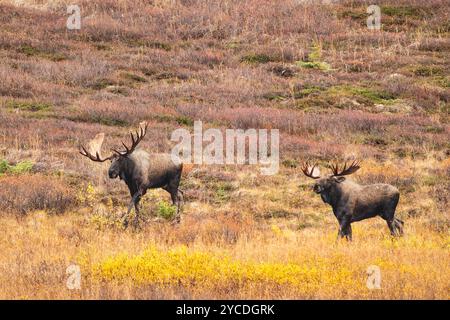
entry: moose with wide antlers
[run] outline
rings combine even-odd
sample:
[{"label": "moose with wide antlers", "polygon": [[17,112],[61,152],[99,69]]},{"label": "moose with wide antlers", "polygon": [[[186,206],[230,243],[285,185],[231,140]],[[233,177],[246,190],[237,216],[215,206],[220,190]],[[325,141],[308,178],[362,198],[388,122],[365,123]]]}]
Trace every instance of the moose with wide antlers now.
[{"label": "moose with wide antlers", "polygon": [[90,145],[91,149],[81,145],[80,153],[93,161],[102,162],[110,160],[111,164],[108,173],[110,178],[113,179],[118,177],[126,183],[129,189],[132,198],[129,204],[127,212],[123,214],[122,218],[125,228],[128,224],[129,215],[133,207],[135,208],[135,215],[133,223],[134,227],[137,227],[139,222],[139,202],[142,196],[146,194],[147,189],[161,188],[170,193],[173,204],[177,207],[175,221],[180,222],[180,203],[182,200],[182,193],[179,187],[182,171],[182,164],[177,164],[173,162],[170,154],[154,153],[149,153],[141,149],[135,149],[145,136],[147,132],[148,123],[141,123],[139,131],[134,134],[130,132],[131,138],[131,147],[122,142],[124,150],[111,149],[114,153],[107,157],[101,158],[100,149],[103,142],[104,134],[99,134],[94,138],[95,146]]},{"label": "moose with wide antlers", "polygon": [[338,164],[331,165],[332,174],[325,177],[320,177],[320,173],[316,165],[312,166],[305,162],[301,169],[306,176],[317,180],[313,187],[313,191],[321,196],[322,200],[332,206],[333,212],[339,223],[339,228],[338,237],[344,237],[348,240],[352,240],[352,234],[351,223],[374,217],[379,215],[386,221],[392,235],[397,236],[403,234],[403,221],[394,217],[395,212],[399,199],[399,190],[390,184],[382,184],[360,185],[344,177],[355,172],[361,167],[359,161],[353,161],[350,165],[344,164],[341,170]]}]

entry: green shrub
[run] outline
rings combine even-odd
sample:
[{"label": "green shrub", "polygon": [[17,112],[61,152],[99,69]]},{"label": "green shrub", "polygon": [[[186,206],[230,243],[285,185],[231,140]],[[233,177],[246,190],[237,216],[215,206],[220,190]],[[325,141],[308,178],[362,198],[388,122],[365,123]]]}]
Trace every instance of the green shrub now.
[{"label": "green shrub", "polygon": [[156,114],[152,117],[157,121],[162,122],[169,122],[173,121],[173,117],[169,115],[161,114]]},{"label": "green shrub", "polygon": [[299,67],[311,69],[315,69],[319,70],[326,71],[332,70],[331,66],[328,63],[321,61],[321,46],[316,44],[311,47],[311,51],[308,55],[307,61],[297,61],[296,63]]},{"label": "green shrub", "polygon": [[33,112],[44,111],[51,109],[51,105],[46,103],[36,102],[23,102],[11,100],[6,102],[6,107],[10,109],[17,109],[25,111],[29,111]]},{"label": "green shrub", "polygon": [[361,97],[375,104],[388,104],[396,99],[396,96],[386,91],[382,90],[354,86],[344,85],[339,86],[335,86],[330,88],[329,92],[334,95],[343,96],[350,96]]},{"label": "green shrub", "polygon": [[267,92],[269,93],[265,93],[261,96],[265,99],[272,101],[281,101],[286,99],[289,98],[289,95],[285,93],[281,92]]},{"label": "green shrub", "polygon": [[58,62],[58,61],[62,61],[67,59],[67,56],[63,53],[45,50],[42,50],[29,45],[22,45],[16,50],[19,52],[24,54],[29,57],[34,56],[39,57],[53,61]]},{"label": "green shrub", "polygon": [[323,88],[316,86],[309,86],[309,85],[302,88],[297,88],[292,91],[288,92],[269,92],[262,95],[263,98],[272,101],[282,101],[288,99],[301,99],[310,95],[319,93],[324,90]]},{"label": "green shrub", "polygon": [[184,116],[180,116],[176,118],[177,123],[180,125],[193,126],[194,122],[191,118]]},{"label": "green shrub", "polygon": [[298,160],[294,159],[286,159],[282,161],[282,165],[285,167],[290,168],[297,168],[299,164]]},{"label": "green shrub", "polygon": [[216,185],[215,186],[216,190],[215,195],[218,202],[226,202],[230,200],[231,196],[231,192],[235,190],[237,188],[231,183],[227,182],[223,182]]},{"label": "green shrub", "polygon": [[305,86],[305,87],[299,90],[296,90],[294,93],[294,98],[299,99],[308,96],[312,94],[319,93],[324,90],[323,88],[315,86]]},{"label": "green shrub", "polygon": [[125,127],[130,125],[130,123],[126,120],[118,118],[111,116],[101,115],[96,113],[94,114],[81,114],[68,117],[68,119],[74,121],[92,123],[96,123],[108,126],[112,126]]},{"label": "green shrub", "polygon": [[355,86],[351,92],[355,94],[359,95],[368,99],[375,103],[382,103],[386,101],[387,100],[394,100],[395,96],[392,94],[388,92],[384,91],[379,91],[366,88],[356,88]]},{"label": "green shrub", "polygon": [[33,166],[33,162],[31,161],[23,161],[19,162],[15,165],[10,165],[7,161],[3,159],[4,160],[0,160],[0,176],[4,174],[10,174],[17,175],[27,173],[31,171]]},{"label": "green shrub", "polygon": [[168,203],[169,202],[164,201],[160,201],[157,205],[157,214],[158,216],[167,220],[170,220],[174,218],[175,216],[177,211],[177,207]]},{"label": "green shrub", "polygon": [[248,54],[250,55],[246,55],[241,58],[241,62],[244,62],[252,64],[262,63],[266,63],[275,61],[275,59],[274,58],[269,56],[270,55],[262,54]]},{"label": "green shrub", "polygon": [[170,51],[172,48],[170,44],[165,43],[157,41],[150,41],[138,39],[127,40],[127,44],[134,47],[144,47],[156,49],[160,49],[166,51]]},{"label": "green shrub", "polygon": [[22,161],[13,166],[10,167],[10,173],[13,174],[20,174],[27,173],[31,171],[33,166],[33,162],[29,161]]},{"label": "green shrub", "polygon": [[21,45],[17,50],[17,51],[22,53],[28,56],[34,56],[39,54],[40,52],[38,49],[33,47],[29,45]]},{"label": "green shrub", "polygon": [[438,134],[443,133],[445,132],[445,128],[442,126],[437,126],[429,125],[425,127],[425,132],[429,133]]},{"label": "green shrub", "polygon": [[3,159],[1,160],[0,161],[0,175],[1,175],[7,172],[8,171],[10,166],[9,165],[7,161]]},{"label": "green shrub", "polygon": [[381,11],[381,13],[389,16],[406,17],[413,17],[420,18],[425,16],[426,15],[426,11],[422,8],[415,7],[409,6],[382,6]]},{"label": "green shrub", "polygon": [[443,69],[437,66],[420,66],[416,68],[413,71],[416,76],[421,76],[425,77],[432,76],[437,76],[442,75],[444,74]]},{"label": "green shrub", "polygon": [[433,82],[437,85],[443,88],[450,88],[450,77],[440,76],[436,76],[435,78],[434,76]]},{"label": "green shrub", "polygon": [[428,175],[424,177],[422,181],[423,185],[428,186],[433,186],[438,185],[441,180],[441,177],[436,175]]}]

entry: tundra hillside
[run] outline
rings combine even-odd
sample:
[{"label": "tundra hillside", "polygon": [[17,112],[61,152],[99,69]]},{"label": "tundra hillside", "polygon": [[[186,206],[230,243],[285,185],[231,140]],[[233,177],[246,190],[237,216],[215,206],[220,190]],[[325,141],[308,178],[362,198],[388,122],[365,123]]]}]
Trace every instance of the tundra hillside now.
[{"label": "tundra hillside", "polygon": [[[413,298],[450,299],[450,216],[449,37],[450,27],[448,0],[376,1],[381,8],[381,30],[368,30],[366,25],[368,1],[335,1],[331,4],[314,5],[294,0],[269,0],[78,1],[82,16],[81,30],[66,30],[67,6],[75,1],[0,1],[0,299],[222,298]],[[171,152],[171,130],[182,127],[191,129],[195,120],[202,120],[205,128],[280,128],[280,172],[274,176],[263,176],[252,166],[200,166],[186,169],[181,180],[185,203],[180,225],[171,224],[175,211],[165,190],[150,190],[141,200],[142,229],[138,231],[124,230],[119,219],[130,199],[126,184],[108,178],[108,165],[95,163],[78,154],[78,146],[104,131],[106,149],[120,145],[121,140],[143,120],[149,123],[147,135],[139,146],[151,152]],[[353,225],[354,242],[336,241],[336,223],[332,211],[312,190],[312,181],[301,173],[301,163],[309,159],[323,167],[333,159],[362,158],[361,169],[351,177],[360,184],[389,183],[401,191],[395,217],[405,221],[404,237],[391,238],[381,217],[363,221]],[[66,268],[75,263],[81,270],[80,290],[68,290]],[[367,269],[373,264],[381,269],[381,290],[367,289]]]}]

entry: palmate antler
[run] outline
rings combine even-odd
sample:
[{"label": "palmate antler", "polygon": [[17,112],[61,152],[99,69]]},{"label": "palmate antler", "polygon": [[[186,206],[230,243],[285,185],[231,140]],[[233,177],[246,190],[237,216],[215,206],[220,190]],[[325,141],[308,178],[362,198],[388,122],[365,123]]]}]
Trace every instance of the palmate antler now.
[{"label": "palmate antler", "polygon": [[348,167],[348,165],[346,161],[341,169],[340,169],[338,164],[336,163],[330,165],[331,171],[332,169],[333,176],[340,176],[349,175],[355,172],[359,169],[360,169],[360,163],[362,163],[358,160],[354,160]]},{"label": "palmate antler", "polygon": [[[95,138],[90,141],[87,148],[81,144],[79,152],[84,156],[88,157],[90,160],[98,162],[103,162],[111,159],[115,156],[113,155],[105,158],[101,158],[100,154],[100,150],[103,143],[104,137],[104,133],[100,133],[95,136]],[[96,154],[94,155],[89,151],[92,151]]]},{"label": "palmate antler", "polygon": [[[90,160],[98,162],[103,162],[111,159],[117,156],[113,154],[105,158],[101,158],[100,153],[100,149],[103,142],[104,134],[100,132],[89,144],[91,148],[87,148],[81,145],[79,150],[80,154],[89,158]],[[140,124],[140,129],[134,134],[130,133],[132,141],[131,147],[127,147],[123,141],[122,144],[126,151],[120,151],[113,149],[116,154],[120,156],[126,156],[132,153],[147,133],[148,124],[149,123],[145,122]],[[95,155],[94,155],[89,151],[94,149]]]},{"label": "palmate antler", "polygon": [[[304,162],[301,167],[302,172],[308,177],[312,178],[313,179],[319,179],[320,177],[320,172],[318,176],[314,175],[317,164],[315,164],[311,166],[308,162]],[[317,170],[318,172],[318,169]]]}]

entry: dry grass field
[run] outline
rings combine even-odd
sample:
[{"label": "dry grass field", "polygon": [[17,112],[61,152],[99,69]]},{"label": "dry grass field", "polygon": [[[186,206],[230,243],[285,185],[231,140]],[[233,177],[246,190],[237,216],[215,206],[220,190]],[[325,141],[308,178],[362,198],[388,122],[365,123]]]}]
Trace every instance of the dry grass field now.
[{"label": "dry grass field", "polygon": [[[450,299],[450,25],[448,0],[380,0],[382,30],[367,30],[367,1],[335,1],[323,4],[292,0],[207,0],[140,1],[78,0],[83,21],[80,30],[67,30],[67,6],[75,1],[0,1],[0,299],[335,299]],[[125,183],[107,178],[108,164],[96,164],[79,155],[77,148],[100,132],[106,132],[105,150],[118,145],[123,137],[145,119],[150,129],[141,146],[150,151],[169,152],[174,144],[169,137],[175,128],[192,129],[194,120],[202,120],[205,128],[280,128],[280,169],[277,175],[263,176],[253,165],[197,166],[185,171],[182,182],[185,198],[181,224],[172,224],[168,193],[153,189],[142,200],[144,217],[139,230],[123,229],[118,217],[125,209],[130,198]],[[353,224],[353,242],[335,241],[338,225],[330,209],[311,189],[311,180],[302,175],[299,165],[306,159],[317,161],[323,168],[332,159],[362,158],[362,168],[352,178],[361,183],[391,183],[402,192],[396,214],[405,222],[405,236],[392,239],[385,222],[378,217]],[[68,290],[66,268],[73,263],[81,268],[81,289]],[[381,289],[367,289],[367,268],[373,264],[381,270]]]}]

